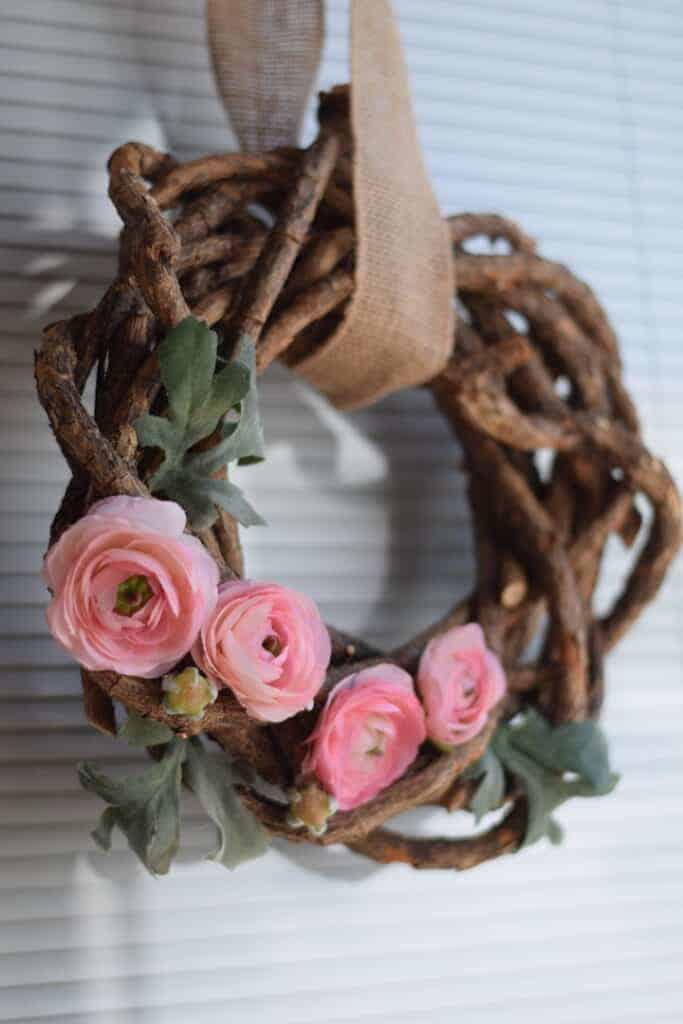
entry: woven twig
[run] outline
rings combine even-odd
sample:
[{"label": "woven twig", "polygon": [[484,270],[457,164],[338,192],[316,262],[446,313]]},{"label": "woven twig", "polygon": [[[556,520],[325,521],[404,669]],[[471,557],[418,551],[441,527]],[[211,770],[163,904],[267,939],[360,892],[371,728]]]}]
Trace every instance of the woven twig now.
[{"label": "woven twig", "polygon": [[[446,628],[477,618],[508,671],[508,698],[478,737],[449,755],[425,751],[405,776],[358,810],[333,815],[322,838],[289,829],[283,807],[247,789],[242,798],[272,833],[296,841],[344,844],[378,861],[403,861],[418,867],[465,868],[518,848],[526,825],[525,798],[513,791],[505,819],[486,834],[466,839],[410,839],[382,828],[394,815],[418,804],[464,807],[472,790],[461,774],[484,750],[498,721],[533,703],[558,724],[598,713],[603,694],[603,655],[624,635],[656,593],[680,544],[680,500],[667,468],[644,448],[632,403],[622,383],[617,337],[592,291],[566,268],[537,256],[534,241],[501,215],[467,213],[449,219],[461,311],[451,362],[428,386],[463,447],[476,532],[477,581],[475,591],[433,626],[389,653],[332,629],[332,667],[315,709],[279,726],[259,726],[225,690],[199,723],[165,714],[159,684],[105,673],[84,673],[86,704],[104,729],[112,729],[111,698],[182,733],[205,732],[268,779],[289,786],[298,774],[301,741],[311,731],[323,694],[342,674],[382,657],[413,671],[429,638]],[[134,142],[119,148],[110,160],[110,195],[123,221],[119,276],[94,311],[48,327],[35,365],[39,394],[73,476],[53,525],[52,541],[98,497],[113,493],[144,494],[149,467],[138,451],[132,421],[162,399],[155,349],[165,330],[192,311],[217,329],[224,355],[243,329],[256,341],[259,373],[279,356],[291,365],[324,343],[341,318],[354,285],[354,240],[346,123],[333,102],[310,149],[211,156],[180,166],[170,157]],[[647,539],[610,612],[600,617],[591,604],[605,546],[612,533],[631,545],[643,525],[633,500],[637,492],[651,505]],[[243,572],[236,524],[225,513],[201,538],[228,576]],[[531,664],[519,661],[547,612],[550,626],[542,651]],[[481,255],[467,251],[476,235],[505,240],[510,252]],[[94,418],[81,405],[82,385],[95,366],[99,369]],[[548,479],[541,479],[532,456],[540,447],[557,453]],[[511,312],[524,317],[525,331],[512,327]],[[270,214],[262,217],[249,204],[255,199]],[[569,392],[560,398],[558,378]]]}]

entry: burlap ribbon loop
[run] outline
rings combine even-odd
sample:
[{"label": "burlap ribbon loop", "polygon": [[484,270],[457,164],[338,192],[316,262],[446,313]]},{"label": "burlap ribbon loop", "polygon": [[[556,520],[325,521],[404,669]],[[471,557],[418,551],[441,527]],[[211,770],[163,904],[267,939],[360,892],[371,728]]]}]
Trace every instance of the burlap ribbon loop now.
[{"label": "burlap ribbon loop", "polygon": [[[339,408],[357,408],[371,404],[385,394],[429,381],[445,366],[453,346],[455,286],[450,242],[421,157],[412,110],[407,73],[398,34],[388,0],[353,0],[351,22],[351,124],[354,144],[353,181],[357,241],[355,287],[343,324],[320,348],[294,368]],[[292,48],[284,58],[281,31],[283,20],[291,31],[298,15],[311,46],[316,33],[311,30],[312,8],[320,8],[317,3],[281,0],[209,0],[209,32],[214,33],[219,8],[223,19],[233,19],[221,29],[226,39],[232,31],[231,50],[256,45],[261,52],[231,71],[230,82],[242,75],[238,90],[232,86],[222,95],[234,125],[239,123],[241,140],[292,141],[280,133],[286,120],[290,129],[300,120],[291,113],[315,62],[310,52],[299,69],[297,89],[284,99],[299,51]],[[235,34],[248,25],[258,24],[258,32],[239,41]],[[285,106],[289,116],[267,126]],[[280,90],[277,104],[271,91]]]},{"label": "burlap ribbon loop", "polygon": [[246,152],[258,152],[279,146],[296,144],[303,114],[319,66],[324,30],[324,10],[322,0],[207,0],[206,15],[208,41],[217,87],[241,147]]}]

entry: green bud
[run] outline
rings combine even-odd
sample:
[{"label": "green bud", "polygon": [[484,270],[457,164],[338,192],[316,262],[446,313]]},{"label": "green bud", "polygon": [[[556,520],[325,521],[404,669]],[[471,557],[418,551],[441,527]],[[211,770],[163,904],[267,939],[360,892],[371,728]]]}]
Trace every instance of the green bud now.
[{"label": "green bud", "polygon": [[174,715],[181,715],[197,721],[203,717],[206,707],[216,700],[218,691],[215,685],[200,673],[196,667],[192,666],[187,668],[175,676],[165,676],[162,683],[163,695],[163,706],[167,713]]},{"label": "green bud", "polygon": [[290,793],[289,813],[287,820],[291,828],[307,828],[312,835],[320,838],[326,831],[328,818],[332,816],[338,808],[334,798],[318,786],[316,782],[311,782]]}]

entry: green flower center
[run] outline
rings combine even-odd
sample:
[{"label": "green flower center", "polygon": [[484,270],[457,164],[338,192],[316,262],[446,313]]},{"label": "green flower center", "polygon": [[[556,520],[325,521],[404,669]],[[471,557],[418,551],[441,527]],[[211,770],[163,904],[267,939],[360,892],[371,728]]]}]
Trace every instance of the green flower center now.
[{"label": "green flower center", "polygon": [[114,611],[118,614],[130,617],[146,605],[153,596],[153,591],[146,576],[142,575],[134,575],[129,577],[117,586]]},{"label": "green flower center", "polygon": [[264,639],[261,646],[272,655],[276,657],[282,652],[282,646],[280,640],[275,634],[271,634]]}]

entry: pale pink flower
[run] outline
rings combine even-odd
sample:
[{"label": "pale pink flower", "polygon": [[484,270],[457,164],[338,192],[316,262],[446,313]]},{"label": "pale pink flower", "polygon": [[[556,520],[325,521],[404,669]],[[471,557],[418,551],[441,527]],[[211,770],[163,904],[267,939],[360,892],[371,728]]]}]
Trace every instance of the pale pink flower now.
[{"label": "pale pink flower", "polygon": [[411,677],[402,669],[387,662],[363,670],[343,680],[332,689],[314,731],[308,740],[309,748],[303,766],[304,773],[314,774],[336,801],[339,809],[349,810],[366,803],[402,775],[413,761],[426,735],[424,712],[415,694]]},{"label": "pale pink flower", "polygon": [[463,743],[477,735],[485,725],[489,711],[500,701],[506,690],[506,680],[503,668],[495,655],[487,649],[483,632],[479,624],[472,623],[449,630],[433,638],[423,652],[418,669],[417,684],[426,712],[428,733],[431,739],[439,745],[450,747]]},{"label": "pale pink flower", "polygon": [[198,539],[183,533],[186,515],[177,503],[150,498],[117,496],[98,501],[83,518],[67,529],[45,556],[43,576],[53,595],[47,610],[47,621],[53,636],[86,668],[152,679],[168,671],[189,651],[204,620],[217,601],[218,567]]},{"label": "pale pink flower", "polygon": [[229,687],[250,715],[260,721],[281,722],[309,706],[324,680],[331,655],[331,642],[316,605],[305,595],[276,584],[244,580],[226,582],[220,586],[218,601],[213,612],[204,624],[192,652],[194,659],[203,672],[220,687]]}]

